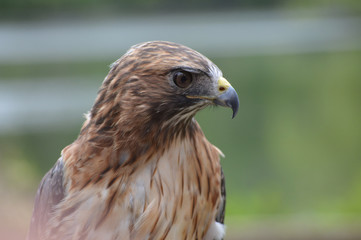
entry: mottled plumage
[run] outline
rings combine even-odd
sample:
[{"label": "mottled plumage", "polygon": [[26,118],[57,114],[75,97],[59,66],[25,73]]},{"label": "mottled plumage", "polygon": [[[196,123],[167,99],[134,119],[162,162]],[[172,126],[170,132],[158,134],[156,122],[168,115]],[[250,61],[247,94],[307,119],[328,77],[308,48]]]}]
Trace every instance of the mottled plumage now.
[{"label": "mottled plumage", "polygon": [[99,91],[95,102],[76,140],[62,151],[62,155],[53,168],[46,174],[41,183],[36,197],[33,216],[28,239],[190,239],[222,239],[224,234],[223,226],[225,202],[225,191],[224,178],[219,159],[220,151],[207,141],[197,122],[193,118],[197,111],[211,104],[232,107],[235,116],[238,108],[238,97],[234,90],[222,76],[221,71],[208,59],[194,50],[175,43],[157,41],[140,44],[133,47],[122,57],[113,64]]}]

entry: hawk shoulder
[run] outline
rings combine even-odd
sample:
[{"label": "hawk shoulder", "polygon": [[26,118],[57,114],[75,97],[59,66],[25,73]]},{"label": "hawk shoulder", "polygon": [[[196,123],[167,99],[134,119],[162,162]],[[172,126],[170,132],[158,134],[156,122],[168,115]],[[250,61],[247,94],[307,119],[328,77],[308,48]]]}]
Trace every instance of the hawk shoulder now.
[{"label": "hawk shoulder", "polygon": [[27,240],[37,240],[46,238],[44,234],[47,228],[46,226],[51,218],[55,206],[63,199],[65,194],[64,190],[63,181],[63,161],[60,157],[53,167],[43,178],[40,184],[36,195],[33,213],[29,232]]}]

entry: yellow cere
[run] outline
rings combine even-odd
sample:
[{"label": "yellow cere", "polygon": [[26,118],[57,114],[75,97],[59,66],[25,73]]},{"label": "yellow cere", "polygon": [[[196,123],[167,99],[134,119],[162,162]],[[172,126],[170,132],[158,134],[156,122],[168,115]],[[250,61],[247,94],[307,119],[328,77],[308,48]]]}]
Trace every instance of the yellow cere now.
[{"label": "yellow cere", "polygon": [[218,81],[218,89],[220,93],[221,91],[221,93],[225,91],[231,86],[230,84],[225,78],[221,77],[220,77]]}]

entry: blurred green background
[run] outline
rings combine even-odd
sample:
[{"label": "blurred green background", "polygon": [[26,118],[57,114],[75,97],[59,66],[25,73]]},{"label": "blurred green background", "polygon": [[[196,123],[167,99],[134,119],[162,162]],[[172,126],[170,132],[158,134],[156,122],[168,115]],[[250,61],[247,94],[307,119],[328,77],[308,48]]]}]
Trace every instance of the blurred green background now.
[{"label": "blurred green background", "polygon": [[209,140],[223,151],[226,156],[222,161],[227,183],[227,239],[361,239],[361,2],[356,0],[340,1],[263,0],[255,1],[220,0],[174,1],[157,0],[145,1],[86,1],[2,0],[0,5],[0,239],[24,239],[28,228],[36,189],[42,177],[52,166],[60,155],[60,151],[76,138],[84,119],[81,115],[89,110],[95,98],[97,90],[108,71],[108,66],[123,54],[131,45],[148,40],[168,40],[182,43],[203,53],[216,63],[237,91],[240,98],[239,115],[232,121],[230,109],[210,108],[202,111],[196,117]]}]

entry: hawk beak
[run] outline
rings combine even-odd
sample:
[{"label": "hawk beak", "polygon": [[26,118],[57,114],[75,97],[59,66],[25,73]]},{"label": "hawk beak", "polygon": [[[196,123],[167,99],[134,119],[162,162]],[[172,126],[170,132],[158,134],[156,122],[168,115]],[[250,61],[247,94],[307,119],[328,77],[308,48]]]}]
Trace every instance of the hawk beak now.
[{"label": "hawk beak", "polygon": [[219,95],[212,101],[217,105],[218,105],[231,108],[233,112],[232,117],[233,118],[235,117],[238,111],[239,105],[239,101],[238,96],[235,90],[231,85],[225,78],[221,77],[218,81],[218,91]]}]

